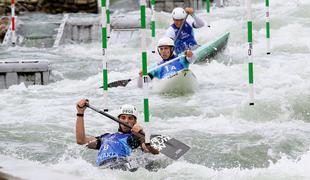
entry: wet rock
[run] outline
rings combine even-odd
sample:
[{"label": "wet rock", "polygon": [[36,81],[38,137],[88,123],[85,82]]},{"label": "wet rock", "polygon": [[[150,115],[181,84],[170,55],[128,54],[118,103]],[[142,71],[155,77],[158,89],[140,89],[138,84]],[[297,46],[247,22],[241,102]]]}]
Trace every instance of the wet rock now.
[{"label": "wet rock", "polygon": [[[23,11],[29,12],[38,11],[55,14],[57,13],[72,12],[80,12],[93,13],[97,13],[98,11],[97,0],[18,0],[15,5],[16,15],[20,12],[25,12]],[[0,15],[8,15],[9,12],[10,14],[10,0],[0,0]]]},{"label": "wet rock", "polygon": [[0,18],[0,41],[1,43],[9,27],[10,18],[5,16],[1,17]]}]

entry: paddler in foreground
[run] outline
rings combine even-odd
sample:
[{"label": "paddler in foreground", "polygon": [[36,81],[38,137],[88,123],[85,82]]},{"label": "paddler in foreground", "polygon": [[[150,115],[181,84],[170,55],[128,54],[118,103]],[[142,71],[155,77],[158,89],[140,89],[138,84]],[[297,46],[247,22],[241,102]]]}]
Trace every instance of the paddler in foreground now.
[{"label": "paddler in foreground", "polygon": [[139,132],[143,132],[142,128],[137,122],[137,111],[135,107],[131,105],[124,105],[119,109],[118,118],[119,120],[129,124],[133,128],[131,129],[121,124],[119,124],[118,132],[114,133],[106,133],[99,136],[85,136],[84,117],[84,112],[88,103],[87,99],[81,99],[76,105],[77,112],[76,127],[76,140],[77,144],[84,145],[91,149],[99,150],[98,155],[96,162],[97,165],[112,169],[117,169],[133,171],[137,169],[136,167],[131,167],[128,157],[132,155],[132,152],[139,149],[144,152],[148,152],[154,154],[159,154],[159,151],[150,146],[145,144],[144,137],[139,136]]}]

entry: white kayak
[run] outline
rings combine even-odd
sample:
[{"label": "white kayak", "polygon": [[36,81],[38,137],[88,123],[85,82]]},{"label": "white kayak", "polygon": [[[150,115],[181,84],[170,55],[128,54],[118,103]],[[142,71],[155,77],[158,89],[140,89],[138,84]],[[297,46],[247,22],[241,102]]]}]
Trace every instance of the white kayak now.
[{"label": "white kayak", "polygon": [[162,79],[154,79],[152,83],[152,90],[157,93],[170,94],[183,94],[192,93],[196,90],[198,89],[198,82],[196,77],[192,71],[188,69],[184,69],[173,75]]}]

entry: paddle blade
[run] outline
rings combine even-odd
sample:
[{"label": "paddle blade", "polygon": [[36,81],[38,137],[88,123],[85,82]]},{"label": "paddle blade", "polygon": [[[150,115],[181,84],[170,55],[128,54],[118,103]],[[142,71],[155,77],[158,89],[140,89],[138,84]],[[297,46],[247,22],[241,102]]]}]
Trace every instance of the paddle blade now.
[{"label": "paddle blade", "polygon": [[161,152],[161,153],[174,160],[176,160],[178,159],[187,152],[190,148],[190,147],[183,143],[177,140],[166,135],[151,135],[151,146]]},{"label": "paddle blade", "polygon": [[118,87],[120,86],[125,87],[131,80],[132,79],[129,79],[125,80],[120,80],[109,83],[108,86],[109,88]]}]

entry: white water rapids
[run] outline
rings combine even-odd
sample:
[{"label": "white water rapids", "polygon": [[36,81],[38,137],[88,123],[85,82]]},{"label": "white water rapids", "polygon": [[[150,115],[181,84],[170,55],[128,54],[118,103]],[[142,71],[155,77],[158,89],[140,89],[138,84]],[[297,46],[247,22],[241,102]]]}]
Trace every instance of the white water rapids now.
[{"label": "white water rapids", "polygon": [[[248,82],[246,11],[243,4],[212,9],[210,21],[211,29],[204,27],[196,31],[197,40],[201,44],[209,41],[227,31],[231,32],[227,48],[209,63],[190,65],[198,79],[199,89],[196,93],[185,96],[164,96],[156,94],[150,94],[151,131],[155,133],[167,134],[189,145],[192,149],[177,161],[172,161],[162,155],[153,158],[165,165],[156,172],[150,172],[143,168],[133,173],[115,170],[101,169],[95,166],[96,152],[75,144],[75,120],[76,116],[75,103],[82,98],[88,98],[93,106],[102,108],[103,92],[98,88],[102,83],[102,60],[101,43],[63,45],[58,48],[0,47],[0,59],[12,58],[19,59],[48,59],[52,65],[51,83],[45,86],[32,86],[26,87],[22,84],[0,90],[0,165],[0,171],[27,179],[185,179],[310,179],[310,123],[310,0],[295,1],[270,0],[271,34],[271,55],[266,55],[265,22],[265,5],[263,1],[253,1],[254,78],[255,106],[249,107]],[[110,81],[135,77],[141,66],[139,41],[132,43],[130,47],[123,47],[117,44],[111,45],[109,51],[109,77]],[[132,103],[138,107],[140,114],[140,121],[143,125],[143,101],[142,90],[136,87],[133,81],[126,87],[109,89],[109,99],[110,113],[115,114],[118,107],[124,103]],[[116,123],[88,109],[85,115],[85,123],[87,134],[98,135],[108,132],[115,132],[117,128]],[[158,31],[160,36],[170,22],[170,14],[158,13]],[[151,55],[150,50],[148,60],[155,63],[157,55]],[[202,10],[197,14],[206,21],[206,13]]]}]

